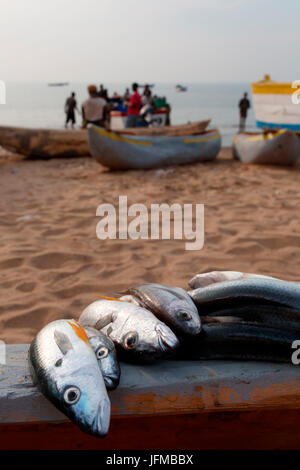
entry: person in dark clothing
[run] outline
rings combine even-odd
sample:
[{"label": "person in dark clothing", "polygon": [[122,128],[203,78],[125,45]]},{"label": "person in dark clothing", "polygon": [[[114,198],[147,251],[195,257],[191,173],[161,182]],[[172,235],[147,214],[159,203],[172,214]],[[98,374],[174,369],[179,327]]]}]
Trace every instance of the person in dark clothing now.
[{"label": "person in dark clothing", "polygon": [[98,95],[99,97],[104,98],[105,89],[104,88],[103,84],[100,84]]},{"label": "person in dark clothing", "polygon": [[65,126],[67,129],[69,121],[71,121],[71,126],[73,129],[75,122],[76,124],[75,111],[77,108],[77,102],[75,98],[75,94],[73,91],[71,95],[66,101],[65,106],[66,119]]},{"label": "person in dark clothing", "polygon": [[247,97],[248,96],[246,92],[245,91],[243,98],[239,101],[240,117],[240,122],[239,131],[242,132],[245,130],[245,126],[247,115],[248,110],[250,107],[250,102]]}]

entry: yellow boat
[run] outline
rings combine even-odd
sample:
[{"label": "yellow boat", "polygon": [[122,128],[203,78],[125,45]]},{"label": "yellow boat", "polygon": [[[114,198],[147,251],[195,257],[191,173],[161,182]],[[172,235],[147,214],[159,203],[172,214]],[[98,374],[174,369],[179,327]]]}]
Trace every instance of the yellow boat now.
[{"label": "yellow boat", "polygon": [[251,84],[253,100],[254,111],[256,119],[256,124],[258,128],[273,129],[288,129],[294,131],[300,131],[300,79],[293,82],[283,83],[272,81],[269,75],[265,75],[264,79],[260,81]]}]

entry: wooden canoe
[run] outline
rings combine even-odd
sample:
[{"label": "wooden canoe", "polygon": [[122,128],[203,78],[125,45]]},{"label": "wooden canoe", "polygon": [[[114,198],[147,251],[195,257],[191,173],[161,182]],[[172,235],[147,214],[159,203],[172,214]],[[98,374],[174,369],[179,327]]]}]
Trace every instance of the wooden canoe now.
[{"label": "wooden canoe", "polygon": [[160,167],[164,166],[207,161],[215,159],[221,147],[221,139],[220,132],[216,129],[203,132],[195,135],[183,136],[139,136],[135,135],[129,136],[108,131],[94,125],[88,125],[88,138],[91,154],[101,164],[112,169],[147,169]]},{"label": "wooden canoe", "polygon": [[80,157],[90,155],[87,139],[87,134],[86,130],[66,130],[44,129],[36,129],[12,127],[0,126],[0,146],[6,149],[23,155],[29,158],[36,159],[44,159],[66,157]]},{"label": "wooden canoe", "polygon": [[142,366],[121,363],[122,374],[119,388],[109,393],[112,409],[110,431],[105,439],[97,439],[82,432],[43,397],[33,384],[28,369],[27,357],[29,345],[7,345],[6,350],[6,365],[0,365],[0,449],[160,449],[300,449],[300,378],[297,366],[259,362],[203,361],[164,361]]},{"label": "wooden canoe", "polygon": [[[78,129],[73,130],[39,129],[0,126],[0,146],[6,149],[20,154],[32,159],[42,159],[70,157],[80,157],[90,155],[86,130]],[[167,126],[159,128],[132,128],[122,130],[122,132],[117,131],[117,133],[132,135],[192,135],[204,131],[211,121],[209,120],[186,124],[181,126]]]},{"label": "wooden canoe", "polygon": [[181,125],[177,125],[156,127],[145,127],[127,128],[120,130],[111,130],[118,134],[130,135],[159,136],[179,136],[179,137],[192,135],[196,135],[206,130],[211,121],[210,119],[202,121],[189,123]]},{"label": "wooden canoe", "polygon": [[283,129],[277,132],[255,133],[239,133],[233,140],[232,150],[234,158],[238,159],[244,163],[268,164],[275,165],[286,165],[290,166],[295,164],[300,154],[300,137],[294,132]]}]

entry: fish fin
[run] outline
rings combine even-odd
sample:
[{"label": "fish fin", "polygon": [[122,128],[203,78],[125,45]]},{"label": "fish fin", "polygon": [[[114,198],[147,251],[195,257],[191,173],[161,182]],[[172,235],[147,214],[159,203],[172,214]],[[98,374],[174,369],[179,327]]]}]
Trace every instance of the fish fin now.
[{"label": "fish fin", "polygon": [[87,343],[89,342],[88,336],[87,335],[84,329],[77,321],[73,319],[74,320],[68,321],[68,323],[72,328],[77,336],[83,341]]},{"label": "fish fin", "polygon": [[107,300],[118,301],[123,301],[118,298],[115,298],[106,296],[98,295],[100,294],[95,294],[95,296],[96,296],[103,299]]},{"label": "fish fin", "polygon": [[63,355],[66,355],[68,351],[72,350],[73,348],[72,344],[70,340],[66,334],[58,330],[55,330],[54,333],[54,338],[56,343]]},{"label": "fish fin", "polygon": [[100,318],[96,323],[94,327],[96,328],[94,329],[100,330],[108,325],[114,321],[114,316],[113,312],[111,313],[106,315]]}]

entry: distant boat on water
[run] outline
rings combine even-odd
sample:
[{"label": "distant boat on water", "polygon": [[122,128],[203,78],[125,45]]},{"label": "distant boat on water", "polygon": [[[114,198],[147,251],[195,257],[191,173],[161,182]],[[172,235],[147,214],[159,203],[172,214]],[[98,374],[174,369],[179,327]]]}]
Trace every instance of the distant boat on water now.
[{"label": "distant boat on water", "polygon": [[300,102],[299,95],[300,91],[299,87],[300,83],[281,83],[271,80],[270,75],[265,75],[264,79],[260,81],[251,84],[256,122],[257,127],[268,129],[287,129],[295,131],[300,131],[300,106],[298,103]]},{"label": "distant boat on water", "polygon": [[156,85],[154,84],[139,84],[139,87],[143,87],[144,88],[145,86],[149,86],[147,87],[152,88]]},{"label": "distant boat on water", "polygon": [[176,91],[179,92],[183,92],[187,91],[187,87],[183,86],[179,84],[177,84],[175,88]]},{"label": "distant boat on water", "polygon": [[51,83],[48,83],[48,86],[53,87],[58,87],[65,86],[69,85],[69,82],[55,82]]}]

